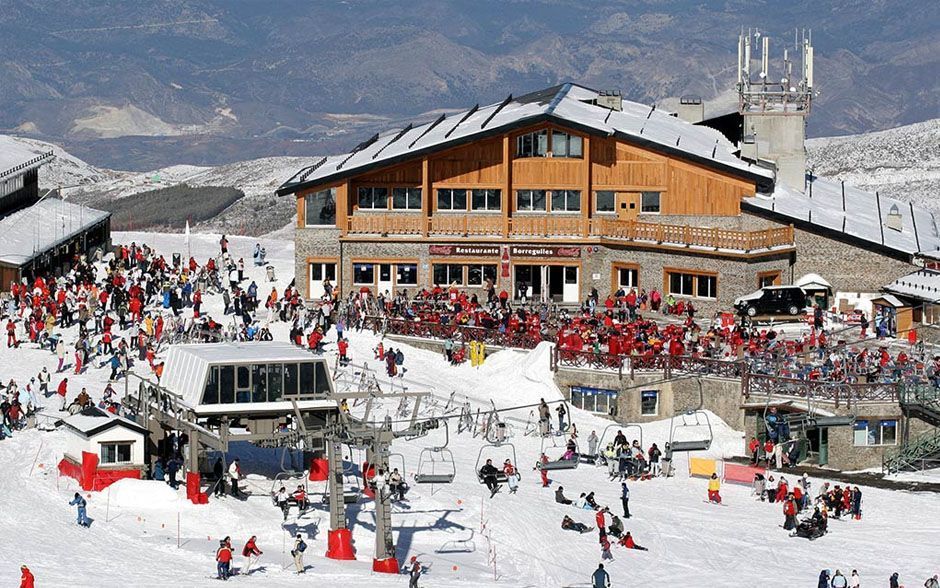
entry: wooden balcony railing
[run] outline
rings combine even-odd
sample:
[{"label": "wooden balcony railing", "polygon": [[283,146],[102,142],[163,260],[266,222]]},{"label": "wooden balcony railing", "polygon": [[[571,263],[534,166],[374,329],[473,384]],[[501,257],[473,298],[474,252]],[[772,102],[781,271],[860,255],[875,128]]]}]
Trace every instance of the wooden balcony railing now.
[{"label": "wooden balcony railing", "polygon": [[[510,218],[505,226],[509,237],[552,238],[594,238],[678,246],[696,247],[736,251],[751,251],[794,245],[794,228],[790,226],[751,231],[599,218],[585,219],[579,217],[542,215],[538,216],[521,215]],[[439,214],[428,218],[412,214],[357,214],[348,218],[347,235],[416,235],[468,237],[503,236],[504,224],[502,215],[477,215]]]}]

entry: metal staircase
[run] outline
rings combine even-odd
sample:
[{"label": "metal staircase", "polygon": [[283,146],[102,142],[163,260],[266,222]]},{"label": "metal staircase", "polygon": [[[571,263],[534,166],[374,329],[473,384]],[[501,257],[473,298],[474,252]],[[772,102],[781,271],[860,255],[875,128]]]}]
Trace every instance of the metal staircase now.
[{"label": "metal staircase", "polygon": [[929,461],[936,461],[940,456],[940,389],[925,385],[901,385],[899,389],[899,399],[902,412],[909,418],[914,417],[934,426],[935,428],[906,442],[895,450],[885,453],[882,460],[882,469],[884,473],[892,473],[924,469],[925,464]]}]

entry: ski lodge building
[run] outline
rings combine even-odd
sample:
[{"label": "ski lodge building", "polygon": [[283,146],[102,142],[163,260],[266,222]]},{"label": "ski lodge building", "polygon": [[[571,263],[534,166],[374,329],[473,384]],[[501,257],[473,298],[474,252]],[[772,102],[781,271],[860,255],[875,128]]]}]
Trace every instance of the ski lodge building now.
[{"label": "ski lodge building", "polygon": [[[759,141],[743,133],[761,113],[739,112],[704,121],[702,101],[684,100],[680,115],[568,83],[422,123],[370,137],[346,154],[321,158],[279,187],[278,195],[293,195],[297,201],[296,258],[297,286],[308,300],[322,297],[325,278],[344,292],[366,288],[378,292],[452,286],[481,293],[488,280],[518,300],[524,286],[526,298],[576,305],[596,289],[601,299],[621,287],[658,291],[694,302],[703,312],[729,308],[733,300],[764,285],[794,283],[809,272],[820,275],[836,292],[877,293],[886,282],[911,272],[915,253],[940,249],[936,220],[930,211],[819,177],[793,173],[794,166],[806,170],[802,144],[805,111],[773,114],[794,114],[795,123],[767,125]],[[800,149],[787,151],[780,146],[796,137]],[[778,141],[772,129],[784,128]]]},{"label": "ski lodge building", "polygon": [[97,249],[104,251],[110,248],[110,223],[111,213],[94,209],[53,197],[40,196],[38,184],[39,168],[54,157],[52,152],[37,154],[9,137],[0,136],[0,291],[7,291],[13,281],[32,278],[38,274],[57,274],[68,271],[76,256],[87,255]]}]

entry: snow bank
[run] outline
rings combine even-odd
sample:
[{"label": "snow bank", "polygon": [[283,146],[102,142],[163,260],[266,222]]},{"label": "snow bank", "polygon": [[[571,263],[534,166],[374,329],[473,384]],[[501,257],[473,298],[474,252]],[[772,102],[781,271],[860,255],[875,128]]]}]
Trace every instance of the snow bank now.
[{"label": "snow bank", "polygon": [[105,492],[109,493],[108,500],[111,506],[122,508],[139,509],[164,509],[171,505],[175,505],[180,499],[180,492],[174,490],[164,482],[153,480],[122,479],[114,483]]}]

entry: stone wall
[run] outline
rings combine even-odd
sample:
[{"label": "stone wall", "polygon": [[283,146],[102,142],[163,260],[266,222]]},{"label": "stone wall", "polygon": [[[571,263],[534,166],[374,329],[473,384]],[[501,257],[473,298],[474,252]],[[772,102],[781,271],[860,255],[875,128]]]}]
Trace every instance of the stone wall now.
[{"label": "stone wall", "polygon": [[297,227],[295,231],[295,284],[300,294],[305,298],[309,297],[308,286],[309,278],[308,259],[315,258],[340,258],[340,229],[326,227],[306,228]]}]

